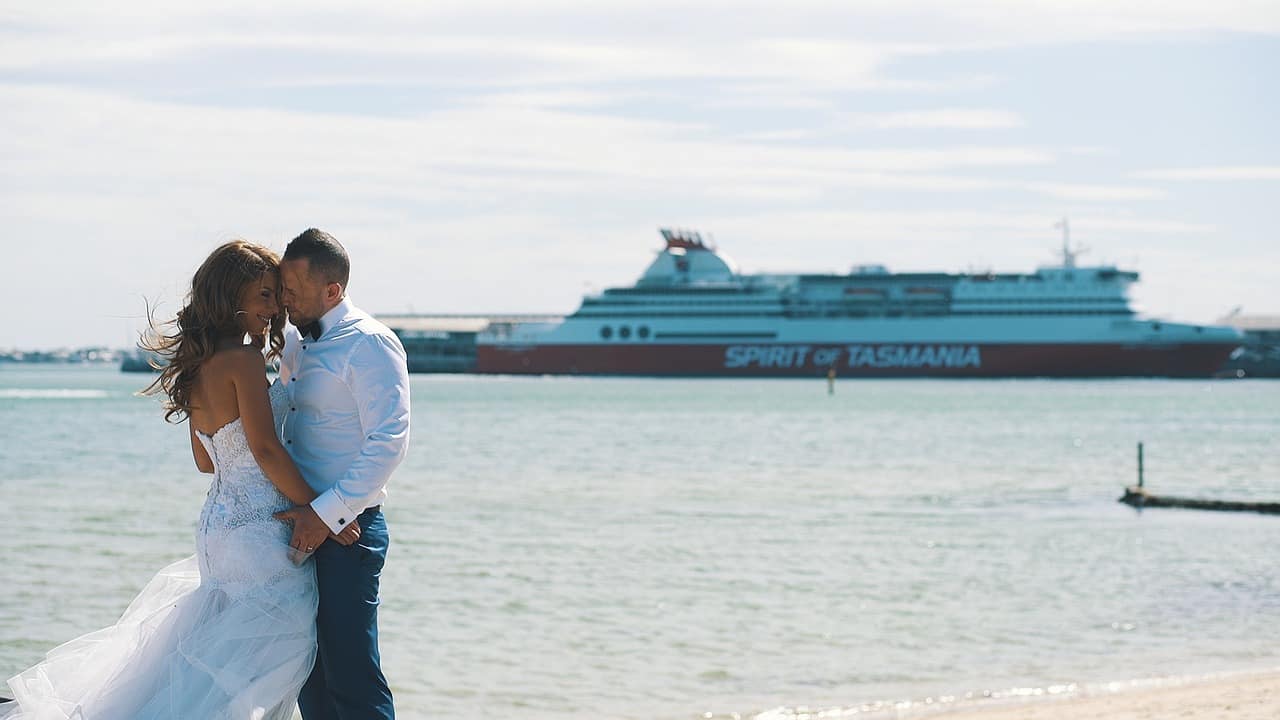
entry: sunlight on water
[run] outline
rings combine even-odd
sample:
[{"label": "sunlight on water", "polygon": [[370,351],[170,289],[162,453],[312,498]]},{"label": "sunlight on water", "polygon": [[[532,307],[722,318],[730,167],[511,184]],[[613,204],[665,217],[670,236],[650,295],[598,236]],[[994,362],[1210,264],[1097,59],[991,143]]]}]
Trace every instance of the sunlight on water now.
[{"label": "sunlight on water", "polygon": [[[1277,665],[1280,655],[1280,582],[1273,571],[1280,517],[1129,509],[1115,501],[1135,478],[1135,443],[1146,443],[1146,485],[1154,492],[1224,499],[1280,500],[1280,384],[1252,381],[847,381],[828,397],[825,382],[413,377],[413,445],[392,483],[386,510],[392,539],[383,585],[381,639],[387,672],[405,717],[491,712],[518,718],[715,718],[886,717],[966,704],[1091,692],[1118,678],[1172,678]],[[104,370],[20,371],[0,369],[0,500],[16,543],[0,543],[0,676],[17,672],[59,642],[112,622],[156,569],[188,553],[208,479],[193,470],[186,427],[163,424],[156,401],[131,395],[148,379]]]},{"label": "sunlight on water", "polygon": [[54,400],[59,399],[88,399],[105,398],[109,396],[108,392],[101,390],[77,389],[66,388],[62,389],[32,389],[0,388],[0,400],[11,399],[19,400],[48,399]]}]

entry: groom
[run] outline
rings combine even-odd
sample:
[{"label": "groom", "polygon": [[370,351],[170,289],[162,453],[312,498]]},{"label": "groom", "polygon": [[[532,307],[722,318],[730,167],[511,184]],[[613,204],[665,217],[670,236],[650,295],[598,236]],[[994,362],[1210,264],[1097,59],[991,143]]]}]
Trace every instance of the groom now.
[{"label": "groom", "polygon": [[[289,409],[282,424],[282,439],[301,473],[319,495],[312,503],[276,514],[293,525],[292,547],[305,552],[313,548],[319,593],[316,663],[297,700],[305,720],[394,719],[392,695],[381,669],[377,638],[378,587],[388,545],[388,532],[381,510],[388,479],[404,457],[409,437],[410,402],[405,350],[392,331],[353,305],[346,295],[350,263],[345,249],[330,234],[311,228],[287,244],[281,266],[283,304],[294,327],[287,333],[279,373],[289,392]],[[350,546],[325,541],[352,523],[358,523],[361,538]]]}]

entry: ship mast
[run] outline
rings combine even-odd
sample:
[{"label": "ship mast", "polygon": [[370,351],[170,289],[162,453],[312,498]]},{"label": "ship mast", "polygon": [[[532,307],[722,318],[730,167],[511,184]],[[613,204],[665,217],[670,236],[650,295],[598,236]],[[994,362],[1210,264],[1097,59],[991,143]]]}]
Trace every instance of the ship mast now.
[{"label": "ship mast", "polygon": [[1054,227],[1062,230],[1063,235],[1061,252],[1063,260],[1063,267],[1070,269],[1076,267],[1076,260],[1079,255],[1087,251],[1087,248],[1079,246],[1072,248],[1070,240],[1069,218],[1063,217],[1060,221],[1054,224]]}]

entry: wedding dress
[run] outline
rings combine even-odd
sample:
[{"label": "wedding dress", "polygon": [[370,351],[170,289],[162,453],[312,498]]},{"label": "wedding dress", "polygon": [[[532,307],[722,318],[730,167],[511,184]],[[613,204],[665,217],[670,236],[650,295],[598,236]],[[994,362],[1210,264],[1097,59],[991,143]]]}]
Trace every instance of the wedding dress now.
[{"label": "wedding dress", "polygon": [[[17,703],[0,705],[0,720],[287,720],[293,716],[296,698],[314,663],[317,592],[312,561],[296,566],[289,558],[290,527],[272,517],[272,513],[293,506],[268,480],[251,454],[241,420],[235,419],[210,436],[196,434],[216,465],[211,486],[198,523],[195,555],[163,568],[142,590],[115,625],[77,638],[49,652],[43,661],[8,681]],[[277,380],[269,389],[272,410],[278,420],[287,409],[287,392]]]}]

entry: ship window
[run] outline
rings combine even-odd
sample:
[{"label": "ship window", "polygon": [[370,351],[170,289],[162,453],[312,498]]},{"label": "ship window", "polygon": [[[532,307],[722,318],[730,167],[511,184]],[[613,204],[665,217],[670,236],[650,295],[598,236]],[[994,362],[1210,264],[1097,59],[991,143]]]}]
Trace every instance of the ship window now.
[{"label": "ship window", "polygon": [[612,334],[612,328],[606,325],[601,327],[600,331],[600,335],[603,339],[607,339],[611,338]]},{"label": "ship window", "polygon": [[642,339],[648,338],[650,334],[650,330],[648,326],[642,326],[644,325],[638,327],[637,332],[638,337]]},{"label": "ship window", "polygon": [[629,326],[624,325],[619,328],[619,334],[620,338],[625,339],[629,338],[631,334],[631,330]]}]

